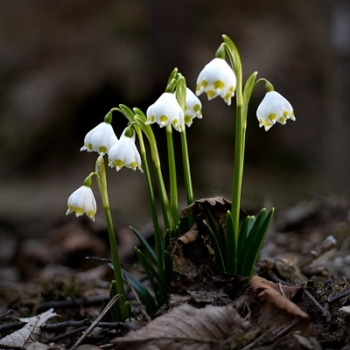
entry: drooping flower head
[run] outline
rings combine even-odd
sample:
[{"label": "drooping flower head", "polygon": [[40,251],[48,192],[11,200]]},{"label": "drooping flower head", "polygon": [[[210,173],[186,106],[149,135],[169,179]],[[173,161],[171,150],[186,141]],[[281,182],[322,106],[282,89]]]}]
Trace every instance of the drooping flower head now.
[{"label": "drooping flower head", "polygon": [[156,122],[161,127],[171,124],[177,131],[181,131],[182,126],[184,122],[184,113],[175,96],[173,93],[165,92],[158,99],[158,100],[147,109],[147,119],[146,124],[152,124]]},{"label": "drooping flower head", "polygon": [[198,98],[190,89],[186,87],[186,102],[185,115],[184,120],[186,125],[189,127],[192,125],[193,119],[197,117],[199,119],[203,118],[202,117],[202,109],[201,111],[202,106],[201,102]]},{"label": "drooping flower head", "polygon": [[118,140],[110,123],[102,122],[86,134],[84,141],[84,146],[79,150],[83,151],[85,150],[91,152],[95,151],[102,155],[106,154],[113,144]]},{"label": "drooping flower head", "polygon": [[68,208],[65,215],[75,212],[76,217],[83,215],[84,213],[93,221],[95,221],[96,205],[96,201],[93,193],[91,188],[85,185],[80,187],[69,196],[67,203]]},{"label": "drooping flower head", "polygon": [[235,73],[229,65],[224,59],[220,58],[215,58],[207,64],[202,70],[199,75],[197,79],[196,91],[197,97],[205,91],[209,100],[214,98],[219,95],[223,98],[227,105],[231,105],[231,99],[234,95],[237,81]]},{"label": "drooping flower head", "polygon": [[259,122],[259,126],[265,128],[265,131],[267,131],[277,122],[284,125],[289,118],[294,121],[296,120],[293,109],[290,103],[281,95],[275,91],[268,91],[257,109],[256,114]]},{"label": "drooping flower head", "polygon": [[141,158],[137,148],[135,144],[135,136],[133,133],[132,137],[126,136],[125,129],[120,138],[110,149],[108,153],[108,164],[111,168],[115,167],[118,172],[123,166],[124,166],[133,170],[140,169],[138,170],[142,171],[141,162]]}]

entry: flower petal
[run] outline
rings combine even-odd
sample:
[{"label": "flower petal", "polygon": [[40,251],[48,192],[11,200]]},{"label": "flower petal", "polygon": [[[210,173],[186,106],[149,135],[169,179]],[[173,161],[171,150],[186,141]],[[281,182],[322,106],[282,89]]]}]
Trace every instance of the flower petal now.
[{"label": "flower petal", "polygon": [[118,172],[124,166],[133,170],[139,169],[142,173],[141,158],[139,153],[135,144],[135,136],[131,137],[125,136],[125,130],[119,140],[112,146],[108,153],[108,165],[113,168],[114,166]]},{"label": "flower petal", "polygon": [[96,201],[93,193],[91,188],[84,185],[80,187],[70,195],[67,201],[67,207],[66,215],[75,212],[76,217],[83,215],[84,213],[93,221],[95,221],[95,215],[97,206],[96,205]]},{"label": "flower petal", "polygon": [[152,124],[156,122],[160,127],[163,127],[170,124],[178,131],[181,131],[181,128],[184,122],[184,113],[177,100],[174,94],[166,92],[159,97],[155,103],[150,106],[147,110],[147,117],[146,124]]},{"label": "flower petal", "polygon": [[282,95],[275,91],[271,91],[266,93],[262,101],[258,107],[256,112],[257,118],[259,122],[259,126],[265,128],[265,131],[267,131],[277,122],[284,125],[289,118],[294,121],[296,120],[293,109],[289,101],[285,99]]},{"label": "flower petal", "polygon": [[225,60],[220,58],[215,58],[207,64],[202,70],[199,75],[197,79],[196,91],[197,97],[205,91],[209,100],[210,100],[220,95],[229,106],[231,103],[231,98],[234,96],[236,84],[237,79],[235,73]]},{"label": "flower petal", "polygon": [[95,151],[102,155],[106,154],[112,145],[118,140],[110,123],[102,122],[86,134],[84,141],[84,146],[79,150],[83,151],[85,150],[89,152]]}]

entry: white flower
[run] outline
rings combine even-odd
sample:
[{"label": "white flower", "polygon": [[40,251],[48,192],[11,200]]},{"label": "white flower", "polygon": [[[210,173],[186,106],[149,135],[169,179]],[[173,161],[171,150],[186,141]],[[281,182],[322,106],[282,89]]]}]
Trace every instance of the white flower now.
[{"label": "white flower", "polygon": [[209,100],[214,98],[219,95],[223,98],[227,105],[231,105],[231,99],[234,95],[237,81],[236,76],[232,69],[229,65],[224,59],[219,58],[215,58],[205,66],[200,73],[197,79],[196,91],[197,97],[205,91]]},{"label": "white flower", "polygon": [[93,129],[86,134],[84,141],[84,146],[79,150],[83,151],[86,150],[89,152],[95,151],[102,155],[106,154],[113,144],[118,140],[110,123],[102,122]]},{"label": "white flower", "polygon": [[202,106],[201,102],[195,94],[188,88],[186,88],[186,103],[185,114],[184,121],[185,119],[185,124],[189,127],[192,125],[193,119],[197,117],[197,118],[201,119],[202,117],[202,112],[201,110]]},{"label": "white flower", "polygon": [[282,124],[286,124],[287,119],[296,120],[291,104],[281,95],[275,91],[270,91],[269,93],[268,91],[260,104],[257,109],[256,114],[259,122],[259,126],[265,128],[265,131],[267,131],[277,122]]},{"label": "white flower", "polygon": [[122,135],[118,141],[111,147],[108,153],[108,165],[113,168],[114,166],[118,172],[123,166],[135,170],[138,168],[142,171],[141,164],[141,158],[139,153],[135,144],[135,135],[132,137],[125,136],[125,130]]},{"label": "white flower", "polygon": [[181,131],[181,128],[184,122],[184,113],[177,100],[174,94],[165,92],[158,99],[158,100],[147,109],[147,119],[146,124],[152,124],[156,122],[162,127],[171,124],[177,131]]},{"label": "white flower", "polygon": [[96,205],[96,201],[93,193],[90,187],[83,185],[71,194],[68,199],[67,204],[68,208],[66,214],[67,215],[74,212],[77,217],[83,215],[84,213],[93,221],[95,221]]}]

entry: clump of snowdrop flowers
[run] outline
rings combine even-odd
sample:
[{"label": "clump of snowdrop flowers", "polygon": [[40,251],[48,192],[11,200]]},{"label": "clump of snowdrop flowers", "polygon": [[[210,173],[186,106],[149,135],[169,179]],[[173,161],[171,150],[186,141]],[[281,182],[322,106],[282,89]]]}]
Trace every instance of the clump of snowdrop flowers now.
[{"label": "clump of snowdrop flowers", "polygon": [[146,125],[156,123],[161,127],[171,124],[175,130],[180,131],[184,122],[184,113],[177,100],[173,93],[165,92],[158,99],[158,100],[147,109],[147,118]]},{"label": "clump of snowdrop flowers", "polygon": [[118,172],[122,167],[126,167],[135,170],[138,168],[142,173],[141,158],[137,148],[135,144],[135,133],[131,137],[127,135],[125,129],[120,138],[110,149],[108,153],[108,164],[111,168],[115,167]]},{"label": "clump of snowdrop flowers", "polygon": [[106,154],[113,144],[118,140],[110,123],[104,121],[97,125],[97,126],[87,133],[84,140],[84,146],[79,150],[83,151],[85,150],[91,152],[95,151],[102,155]]},{"label": "clump of snowdrop flowers", "polygon": [[96,207],[96,201],[93,193],[91,188],[85,185],[80,187],[69,196],[67,203],[68,208],[66,214],[67,215],[74,212],[77,217],[81,216],[81,215],[85,214],[93,221],[95,221]]},{"label": "clump of snowdrop flowers", "polygon": [[[186,79],[176,68],[170,73],[164,93],[147,109],[146,115],[139,107],[130,108],[122,104],[111,109],[106,115],[103,122],[98,125],[86,135],[82,151],[99,153],[94,170],[85,180],[83,185],[69,196],[67,214],[75,212],[76,216],[86,215],[94,221],[96,210],[96,203],[91,187],[92,177],[96,180],[101,197],[102,207],[105,213],[110,244],[114,277],[110,287],[111,298],[117,294],[121,297],[111,310],[112,318],[116,321],[125,321],[130,315],[130,303],[126,298],[124,278],[132,285],[148,314],[152,315],[165,303],[170,291],[171,284],[168,277],[174,275],[169,263],[172,253],[167,252],[164,237],[170,240],[174,239],[190,230],[194,220],[197,225],[197,218],[179,221],[180,212],[177,179],[179,172],[183,171],[184,187],[187,203],[190,207],[195,201],[193,190],[187,139],[187,128],[193,124],[194,118],[202,119],[202,104],[197,96],[205,92],[210,101],[219,95],[228,106],[235,99],[235,112],[232,119],[235,123],[232,127],[234,158],[233,156],[232,199],[229,210],[225,209],[227,218],[218,224],[213,220],[203,221],[211,234],[212,245],[217,266],[221,272],[236,275],[250,277],[254,274],[257,259],[274,213],[274,207],[267,211],[264,207],[257,216],[248,216],[241,221],[241,203],[246,133],[248,122],[248,113],[251,96],[258,84],[265,83],[266,94],[256,112],[259,123],[267,131],[276,123],[286,124],[287,119],[295,120],[292,105],[275,90],[271,83],[264,78],[257,79],[258,72],[253,72],[244,83],[242,65],[238,49],[229,37],[223,34],[223,40],[211,61],[201,70],[197,78],[195,95],[187,86]],[[149,196],[154,237],[154,246],[149,245],[136,228],[130,228],[140,241],[140,247],[136,253],[153,289],[153,294],[134,277],[122,269],[119,259],[118,246],[110,207],[107,184],[106,157],[108,158],[108,165],[118,171],[124,167],[143,172]],[[153,124],[158,124],[166,132],[167,164],[168,185],[165,182],[162,173],[164,165],[160,156]],[[126,128],[118,140],[111,125],[113,112],[119,112],[128,120]],[[159,222],[158,207],[161,209],[163,226]],[[200,227],[205,225],[198,225],[198,237],[202,236]],[[140,152],[135,145],[136,137]],[[175,138],[182,142],[174,143]],[[179,159],[183,162],[179,168]],[[178,133],[173,134],[173,127]]]},{"label": "clump of snowdrop flowers", "polygon": [[193,124],[193,119],[197,117],[199,119],[203,118],[202,117],[202,106],[201,102],[195,94],[188,88],[186,88],[186,100],[185,115],[184,120],[186,125],[189,127]]},{"label": "clump of snowdrop flowers", "polygon": [[225,60],[221,58],[215,58],[211,61],[203,68],[198,77],[196,87],[196,91],[197,97],[205,91],[209,100],[210,100],[220,95],[229,106],[231,103],[231,99],[234,95],[236,86],[236,76],[233,70]]},{"label": "clump of snowdrop flowers", "polygon": [[282,95],[275,91],[268,91],[262,101],[258,107],[256,112],[257,118],[259,122],[259,126],[265,128],[265,131],[267,131],[277,122],[284,125],[289,118],[294,121],[296,120],[293,109],[291,105]]}]

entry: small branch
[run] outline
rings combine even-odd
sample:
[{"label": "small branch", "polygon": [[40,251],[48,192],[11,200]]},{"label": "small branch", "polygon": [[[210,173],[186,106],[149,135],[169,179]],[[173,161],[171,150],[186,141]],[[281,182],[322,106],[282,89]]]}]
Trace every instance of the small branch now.
[{"label": "small branch", "polygon": [[350,290],[347,290],[347,291],[340,293],[332,297],[328,297],[327,301],[329,302],[333,302],[343,298],[349,295],[350,295]]},{"label": "small branch", "polygon": [[109,300],[109,295],[105,294],[106,295],[102,295],[92,296],[88,298],[77,298],[73,300],[52,301],[40,303],[36,311],[39,313],[43,312],[51,308],[58,309],[63,309],[80,306],[87,306],[99,304],[106,302]]},{"label": "small branch", "polygon": [[328,322],[331,320],[331,316],[330,312],[319,303],[311,294],[305,287],[304,290],[303,290],[306,297],[322,312],[322,316],[325,317],[327,322]]},{"label": "small branch", "polygon": [[10,310],[8,310],[4,313],[0,315],[0,319],[4,318],[5,317],[14,313],[14,310],[8,309]]},{"label": "small branch", "polygon": [[298,267],[301,269],[310,264],[319,257],[336,246],[337,242],[335,238],[334,237],[330,235],[331,236],[327,236],[325,240],[319,246],[312,250],[303,254],[299,259],[297,263]]},{"label": "small branch", "polygon": [[91,332],[96,326],[98,323],[112,307],[120,298],[120,294],[119,296],[118,294],[113,297],[104,309],[91,325],[78,340],[73,346],[71,349],[72,350],[77,348],[80,344]]},{"label": "small branch", "polygon": [[[48,332],[55,332],[63,328],[72,327],[76,327],[89,326],[93,323],[92,322],[91,320],[86,319],[84,320],[75,321],[77,320],[71,320],[63,322],[50,324],[44,324],[41,328]],[[130,331],[131,330],[135,330],[139,328],[134,326],[133,325],[121,322],[98,322],[97,325],[98,327],[105,328],[118,329]]]}]

